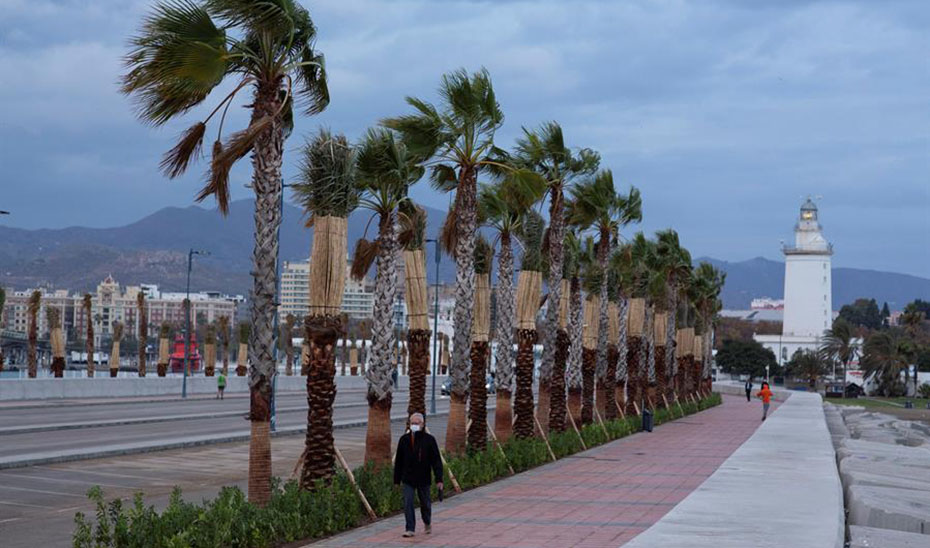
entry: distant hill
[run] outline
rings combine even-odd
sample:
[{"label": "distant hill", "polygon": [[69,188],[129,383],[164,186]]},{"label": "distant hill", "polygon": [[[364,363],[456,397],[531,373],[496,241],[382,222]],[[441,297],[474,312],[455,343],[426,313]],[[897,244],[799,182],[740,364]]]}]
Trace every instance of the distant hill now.
[{"label": "distant hill", "polygon": [[[915,298],[930,299],[930,279],[905,274],[852,268],[832,268],[833,308],[837,310],[844,304],[848,304],[861,297],[874,298],[880,306],[886,301],[893,310],[900,309]],[[753,298],[768,296],[782,299],[784,290],[784,263],[759,257],[741,262],[728,262],[702,256],[694,262],[705,261],[728,273],[722,295],[725,308],[736,309],[747,309]]]},{"label": "distant hill", "polygon": [[[208,250],[212,255],[197,258],[191,282],[193,290],[217,290],[229,293],[247,295],[251,286],[250,274],[253,230],[253,203],[250,199],[231,202],[229,215],[224,218],[216,210],[198,206],[164,208],[136,222],[120,227],[97,229],[80,227],[28,230],[0,226],[0,284],[17,289],[46,285],[80,291],[93,289],[109,273],[123,284],[156,283],[166,290],[184,290],[187,252],[191,248]],[[859,297],[874,297],[880,304],[886,300],[895,309],[916,298],[930,299],[930,279],[894,273],[835,267],[833,274],[833,305],[837,308]],[[723,299],[726,308],[747,308],[752,298],[766,296],[781,298],[783,290],[784,263],[758,258],[736,263],[701,257],[728,273]],[[305,228],[302,211],[286,203],[281,230],[280,260],[303,260],[309,256],[312,230]],[[375,236],[376,224],[367,225],[372,213],[366,210],[356,210],[348,222],[350,252],[367,227],[371,238]],[[428,237],[435,237],[444,219],[445,212],[428,208]],[[446,282],[454,281],[454,262],[444,255],[440,264],[440,278]],[[433,283],[434,251],[431,243],[428,252],[428,277]]]}]

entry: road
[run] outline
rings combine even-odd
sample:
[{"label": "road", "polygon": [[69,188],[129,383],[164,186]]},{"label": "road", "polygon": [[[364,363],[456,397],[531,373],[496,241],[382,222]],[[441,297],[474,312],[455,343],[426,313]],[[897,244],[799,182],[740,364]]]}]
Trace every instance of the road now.
[{"label": "road", "polygon": [[[236,485],[245,490],[247,472],[248,442],[236,442],[0,470],[0,544],[5,548],[45,546],[70,546],[74,513],[80,511],[92,516],[94,508],[86,499],[86,490],[98,484],[108,498],[121,497],[128,500],[138,490],[145,494],[147,504],[164,507],[175,484],[183,489],[185,500],[195,501],[214,496],[223,485]],[[0,453],[10,455],[21,442],[34,449],[44,443],[48,447],[94,449],[125,440],[122,435],[133,439],[169,441],[192,431],[248,431],[248,425],[242,418],[249,401],[245,397],[223,400],[188,400],[184,401],[99,403],[95,405],[57,404],[44,409],[0,407],[1,428],[19,427],[20,421],[9,418],[13,415],[22,416],[22,423],[38,427],[66,422],[92,422],[104,420],[163,417],[159,422],[130,425],[73,428],[24,434],[0,434]],[[305,440],[302,435],[284,435],[272,439],[273,474],[285,478],[291,477]],[[352,467],[361,464],[364,456],[365,425],[335,430],[336,443]],[[363,391],[347,392],[337,395],[336,421],[367,418],[367,406]],[[279,396],[279,425],[293,426],[306,423],[306,405],[300,393]],[[440,442],[444,441],[446,399],[437,401],[438,416],[428,424]],[[392,416],[401,418],[406,412],[407,394],[399,391],[395,396]],[[227,412],[236,414],[207,419],[184,418],[194,414],[221,414]],[[402,432],[403,421],[392,423],[392,437],[396,440]]]}]

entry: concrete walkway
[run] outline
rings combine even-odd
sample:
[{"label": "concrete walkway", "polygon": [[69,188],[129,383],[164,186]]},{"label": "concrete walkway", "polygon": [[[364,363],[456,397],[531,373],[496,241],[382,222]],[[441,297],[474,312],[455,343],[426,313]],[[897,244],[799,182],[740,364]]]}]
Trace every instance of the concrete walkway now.
[{"label": "concrete walkway", "polygon": [[[761,425],[761,404],[726,395],[723,405],[658,427],[651,434],[640,433],[449,499],[434,505],[434,527],[431,536],[421,532],[413,539],[403,539],[403,516],[396,516],[317,543],[311,546],[371,547],[375,546],[568,547],[616,547],[626,543],[658,522],[718,469]],[[719,508],[718,512],[738,521],[738,508]],[[692,546],[689,541],[675,546]]]}]

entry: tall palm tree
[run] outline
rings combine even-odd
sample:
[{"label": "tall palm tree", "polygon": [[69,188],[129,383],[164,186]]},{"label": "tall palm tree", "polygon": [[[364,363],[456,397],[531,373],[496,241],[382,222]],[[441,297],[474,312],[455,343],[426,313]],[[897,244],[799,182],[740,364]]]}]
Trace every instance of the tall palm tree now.
[{"label": "tall palm tree", "polygon": [[109,367],[110,377],[113,378],[117,377],[120,365],[120,347],[124,329],[124,325],[118,321],[114,321],[112,325],[112,341],[109,362]]},{"label": "tall palm tree", "polygon": [[392,403],[395,335],[393,309],[397,285],[397,257],[399,246],[397,228],[397,209],[406,200],[409,187],[423,176],[423,169],[417,165],[418,158],[412,154],[404,143],[388,130],[370,130],[359,147],[357,163],[359,185],[363,190],[359,205],[370,210],[378,217],[378,237],[373,243],[361,238],[356,245],[352,268],[353,277],[362,279],[376,260],[375,297],[372,322],[372,342],[369,365],[365,375],[368,382],[367,398],[369,406],[365,460],[378,466],[389,465],[391,461],[391,442],[390,411]]},{"label": "tall palm tree", "polygon": [[484,236],[480,235],[476,238],[475,255],[475,267],[476,281],[475,304],[472,333],[469,409],[470,426],[467,435],[469,449],[482,452],[486,447],[487,439],[487,398],[486,381],[490,355],[489,337],[490,333],[490,278],[493,261],[493,249]]},{"label": "tall palm tree", "polygon": [[29,378],[36,378],[37,374],[37,353],[38,331],[38,316],[41,305],[41,291],[35,290],[31,293],[27,302],[28,330],[27,365]]},{"label": "tall palm tree", "polygon": [[607,374],[608,355],[608,310],[609,306],[608,291],[608,262],[613,242],[619,237],[619,232],[625,225],[642,220],[642,204],[640,192],[633,186],[625,197],[616,192],[611,170],[602,170],[594,177],[575,187],[572,191],[572,207],[569,218],[571,224],[581,227],[591,227],[598,237],[596,252],[600,273],[598,293],[598,321],[596,367],[598,406],[602,413],[606,412],[607,403],[613,408],[614,386],[614,378]]},{"label": "tall palm tree", "polygon": [[141,378],[146,376],[146,358],[148,331],[148,320],[145,305],[145,296],[143,292],[139,291],[136,297],[138,320],[138,374]]},{"label": "tall palm tree", "polygon": [[216,345],[217,341],[216,330],[215,324],[211,323],[206,326],[203,342],[204,342],[202,357],[204,365],[204,376],[211,377],[215,376],[216,353]]},{"label": "tall palm tree", "polygon": [[599,293],[604,273],[601,269],[597,256],[597,247],[592,237],[587,237],[579,258],[579,264],[582,271],[582,288],[587,295],[585,299],[584,310],[584,324],[582,338],[582,360],[581,364],[582,382],[581,423],[586,424],[592,423],[594,419],[596,378],[597,351],[600,314]]},{"label": "tall palm tree", "polygon": [[893,396],[895,387],[900,380],[902,372],[906,372],[913,357],[913,348],[904,330],[892,328],[886,330],[876,331],[870,335],[863,346],[862,366],[864,378],[874,377],[878,379],[880,388],[885,396]]},{"label": "tall palm tree", "polygon": [[407,101],[417,113],[388,119],[381,122],[387,127],[399,131],[413,154],[428,159],[425,164],[431,167],[431,181],[437,189],[456,192],[454,206],[457,236],[454,256],[456,264],[456,285],[453,353],[450,373],[451,381],[450,410],[445,444],[448,452],[457,453],[465,449],[465,408],[467,395],[475,287],[474,260],[475,235],[477,227],[477,179],[480,170],[495,163],[493,158],[497,153],[493,143],[494,136],[504,117],[495,95],[489,73],[483,69],[469,76],[464,69],[444,75],[439,90],[442,100],[439,108],[421,99],[408,97]]},{"label": "tall palm tree", "polygon": [[697,331],[701,339],[700,348],[701,352],[696,354],[702,363],[701,384],[703,390],[708,390],[711,377],[712,349],[711,339],[717,314],[722,308],[722,303],[719,297],[726,279],[726,273],[720,271],[707,262],[702,262],[694,269],[696,300],[696,306],[698,314]]},{"label": "tall palm tree", "polygon": [[679,297],[686,281],[690,279],[692,267],[690,253],[680,245],[679,238],[677,232],[671,229],[656,232],[656,251],[659,269],[664,275],[666,286],[664,292],[666,300],[664,307],[665,317],[664,351],[663,362],[658,366],[662,367],[659,378],[665,380],[664,387],[667,395],[671,395],[675,384],[674,378],[677,371],[675,352],[675,345],[676,325]]},{"label": "tall palm tree", "polygon": [[333,443],[332,422],[333,404],[336,392],[335,377],[335,344],[344,331],[340,313],[345,284],[347,245],[347,217],[358,205],[359,191],[356,178],[356,152],[343,135],[335,135],[321,129],[302,149],[302,162],[294,189],[295,199],[303,209],[309,226],[314,230],[309,276],[310,302],[309,313],[305,318],[305,340],[309,341],[309,358],[307,376],[308,414],[304,464],[300,482],[303,488],[312,489],[319,480],[328,481],[334,473],[335,455]]},{"label": "tall palm tree", "polygon": [[46,306],[46,312],[47,324],[49,335],[49,339],[53,357],[51,369],[56,378],[62,378],[65,365],[65,343],[62,330],[61,311],[53,306]]},{"label": "tall palm tree", "polygon": [[512,395],[514,378],[513,359],[515,300],[513,284],[513,243],[518,243],[527,211],[540,199],[545,188],[541,179],[523,179],[507,178],[494,185],[482,185],[478,200],[479,216],[484,224],[494,231],[496,240],[499,245],[496,299],[496,326],[494,336],[496,344],[495,369],[496,404],[495,409],[495,435],[501,441],[506,441],[512,435]]},{"label": "tall palm tree", "polygon": [[537,341],[536,318],[541,293],[543,261],[542,250],[542,241],[545,228],[545,223],[541,216],[531,209],[525,218],[520,235],[524,248],[515,304],[516,308],[516,334],[517,346],[514,409],[515,419],[513,433],[516,438],[527,438],[534,435],[534,413],[533,376],[535,367],[534,346]]},{"label": "tall palm tree", "polygon": [[539,419],[544,425],[548,423],[551,414],[550,407],[554,403],[559,410],[555,413],[560,424],[564,425],[564,396],[558,395],[559,402],[551,402],[550,388],[560,337],[564,340],[568,338],[559,316],[562,289],[564,252],[563,242],[565,235],[565,192],[578,177],[592,174],[597,170],[600,160],[599,153],[587,148],[573,151],[565,145],[562,128],[557,122],[549,121],[534,130],[523,129],[523,137],[518,139],[513,154],[513,161],[516,165],[533,171],[543,178],[548,188],[549,210],[549,233],[547,238],[548,286],[548,306],[542,334],[543,354],[539,374]]},{"label": "tall palm tree", "polygon": [[857,355],[859,348],[858,340],[855,334],[853,326],[842,317],[838,317],[833,323],[831,328],[825,331],[820,347],[820,352],[827,358],[842,365],[842,371],[844,387],[844,398],[845,396],[845,386],[846,372],[848,365]]},{"label": "tall palm tree", "polygon": [[409,379],[408,416],[414,413],[426,414],[425,396],[426,392],[426,380],[429,370],[429,343],[431,334],[427,310],[428,304],[426,270],[425,239],[427,216],[425,209],[408,200],[402,202],[398,215],[400,227],[399,241],[403,249],[405,272],[405,297],[408,314],[407,344],[409,356],[408,381]]},{"label": "tall palm tree", "polygon": [[629,333],[631,300],[633,288],[632,267],[632,246],[628,243],[621,246],[613,255],[611,259],[611,268],[614,273],[615,278],[618,308],[617,313],[618,318],[617,351],[617,368],[616,372],[615,401],[621,402],[619,408],[626,409],[630,404],[629,389],[630,370],[628,366],[629,362]]},{"label": "tall palm tree", "polygon": [[[208,122],[222,110],[207,182],[197,199],[215,196],[221,213],[227,213],[229,197],[229,173],[234,163],[252,151],[253,176],[251,186],[255,194],[255,242],[253,256],[253,287],[250,300],[251,334],[250,410],[251,430],[249,469],[249,500],[262,506],[270,499],[271,481],[270,428],[271,382],[276,368],[273,357],[278,241],[278,230],[281,218],[283,144],[293,126],[295,97],[303,102],[307,114],[322,112],[329,100],[322,55],[314,49],[316,29],[307,11],[294,0],[247,1],[243,0],[216,0],[184,1],[162,0],[147,16],[126,60],[127,73],[122,80],[122,91],[138,100],[140,119],[158,126],[181,115],[206,100],[213,90],[222,83],[233,84],[233,91],[224,96],[206,119],[190,127],[162,162],[163,171],[172,178],[181,174],[200,150]],[[237,94],[248,86],[252,89],[250,122],[247,128],[231,135],[224,145],[221,141],[224,116]]]},{"label": "tall palm tree", "polygon": [[607,321],[608,327],[606,369],[602,392],[598,393],[603,396],[603,409],[602,416],[607,420],[613,419],[618,416],[617,407],[617,380],[619,361],[619,351],[618,347],[620,326],[620,311],[619,272],[614,266],[613,262],[608,262],[606,274],[608,288],[607,292],[608,306]]},{"label": "tall palm tree", "polygon": [[229,373],[229,345],[231,337],[230,328],[230,321],[229,316],[219,316],[217,320],[217,331],[220,345],[219,347],[222,353],[222,359],[223,365],[222,374],[227,377]]},{"label": "tall palm tree", "polygon": [[[924,312],[917,308],[916,303],[912,302],[907,305],[899,321],[909,335],[915,340],[925,317]],[[914,373],[912,377],[913,383],[914,394],[918,394],[918,378],[917,369],[915,365]],[[908,376],[907,369],[904,375]]]},{"label": "tall palm tree", "polygon": [[[565,379],[567,395],[566,407],[573,417],[580,418],[582,403],[583,380],[582,373],[583,347],[583,304],[581,282],[581,243],[574,232],[570,231],[566,234],[564,245],[563,275],[569,279],[569,315],[567,333],[569,341],[569,349],[565,365]],[[550,411],[550,429],[563,430],[567,427],[562,414],[561,421],[558,414],[561,410],[558,401],[561,395],[561,391],[553,390]],[[559,363],[557,358],[554,364],[553,380],[555,379]],[[557,353],[556,358],[561,357]]]},{"label": "tall palm tree", "polygon": [[159,346],[158,361],[156,367],[157,376],[162,377],[166,376],[168,367],[170,362],[171,346],[171,334],[172,330],[171,325],[167,322],[162,322],[159,329]]},{"label": "tall palm tree", "polygon": [[94,353],[95,349],[94,338],[94,318],[92,312],[93,301],[92,296],[88,293],[84,293],[82,300],[82,312],[86,325],[85,352],[87,356],[87,378],[93,378],[95,373],[95,364]]}]

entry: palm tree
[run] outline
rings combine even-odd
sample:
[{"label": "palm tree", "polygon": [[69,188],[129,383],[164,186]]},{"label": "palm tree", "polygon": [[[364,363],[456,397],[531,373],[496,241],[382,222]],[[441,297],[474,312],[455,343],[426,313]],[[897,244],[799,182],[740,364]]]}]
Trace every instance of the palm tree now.
[{"label": "palm tree", "polygon": [[296,317],[292,314],[287,314],[285,320],[282,324],[282,334],[281,338],[283,345],[283,350],[285,354],[285,373],[288,377],[293,375],[293,356],[294,352],[293,341],[293,330],[296,323]]},{"label": "palm tree", "polygon": [[27,303],[28,327],[28,341],[27,358],[28,378],[36,378],[37,374],[37,353],[38,331],[38,316],[41,305],[41,291],[35,290],[31,293]]},{"label": "palm tree", "polygon": [[86,325],[85,352],[87,356],[87,364],[86,369],[88,378],[93,378],[95,373],[95,364],[94,353],[95,349],[94,338],[94,320],[92,312],[93,301],[90,293],[84,293],[82,300],[82,311]]},{"label": "palm tree", "polygon": [[156,367],[157,376],[162,377],[166,377],[168,366],[170,361],[171,347],[171,335],[172,329],[169,323],[166,321],[159,326],[159,346],[158,361]]},{"label": "palm tree", "polygon": [[217,344],[216,328],[211,322],[206,328],[204,338],[204,349],[203,353],[204,371],[205,376],[210,377],[215,376],[216,352],[217,354],[216,342]]},{"label": "palm tree", "polygon": [[583,319],[581,372],[582,376],[582,390],[581,423],[590,424],[594,419],[597,353],[600,314],[599,291],[602,284],[601,280],[604,275],[597,257],[597,247],[592,237],[588,237],[579,257],[579,263],[582,273],[582,288],[587,295],[585,301]]},{"label": "palm tree", "polygon": [[431,334],[427,312],[428,299],[427,294],[425,239],[427,217],[426,210],[409,200],[401,203],[398,216],[400,226],[399,241],[403,249],[405,272],[405,297],[408,314],[407,344],[409,356],[409,367],[408,371],[409,385],[408,416],[414,413],[426,414],[425,396],[426,390],[426,380],[429,370],[429,343]]},{"label": "palm tree", "polygon": [[874,377],[879,380],[880,389],[885,396],[893,396],[900,387],[901,372],[906,372],[913,357],[913,349],[906,334],[900,329],[891,328],[886,330],[877,331],[870,335],[863,346],[862,367],[864,378]]},{"label": "palm tree", "polygon": [[423,176],[423,169],[417,165],[418,158],[412,155],[405,144],[389,130],[370,130],[359,147],[357,162],[359,186],[363,191],[359,204],[378,216],[378,238],[371,243],[363,238],[357,242],[352,267],[353,278],[363,279],[372,264],[376,260],[375,297],[372,322],[372,342],[369,367],[366,372],[368,383],[367,399],[369,406],[365,460],[379,466],[391,464],[391,442],[390,411],[392,403],[395,335],[393,309],[397,284],[397,271],[396,264],[398,251],[397,210],[401,203],[406,200],[409,187]]},{"label": "palm tree", "polygon": [[515,299],[513,284],[513,244],[515,239],[519,242],[526,213],[540,198],[545,189],[540,179],[517,179],[509,178],[492,185],[482,185],[478,197],[479,216],[485,225],[494,231],[499,245],[497,287],[496,293],[497,317],[494,337],[497,345],[495,357],[495,381],[496,391],[495,422],[495,435],[501,443],[511,437],[513,416],[511,399],[514,379],[513,358]]},{"label": "palm tree", "polygon": [[469,449],[482,452],[486,447],[487,439],[487,397],[486,382],[490,352],[489,340],[490,320],[490,275],[493,262],[493,248],[483,236],[479,235],[476,240],[475,253],[475,267],[476,281],[475,304],[472,333],[469,408],[470,425],[467,436]]},{"label": "palm tree", "polygon": [[[570,231],[566,235],[564,245],[563,275],[569,279],[569,315],[567,333],[569,341],[569,350],[565,367],[565,379],[567,391],[567,408],[573,417],[581,417],[583,381],[582,374],[583,346],[583,305],[580,272],[581,243],[574,232]],[[550,429],[565,430],[564,412],[560,420],[558,414],[561,410],[558,402],[563,393],[552,386],[552,396],[550,411]],[[553,381],[557,378],[560,354],[556,354],[553,372]]]},{"label": "palm tree", "polygon": [[858,352],[859,345],[855,335],[853,326],[842,317],[838,317],[833,323],[832,328],[827,330],[824,334],[820,347],[820,351],[825,358],[842,364],[842,373],[844,381],[844,397],[845,395],[845,388],[846,370],[849,364],[855,357]]},{"label": "palm tree", "polygon": [[596,375],[598,387],[598,407],[602,414],[606,412],[606,407],[613,407],[614,387],[614,379],[607,374],[608,332],[608,307],[609,309],[607,267],[613,241],[619,237],[619,232],[625,225],[642,220],[642,205],[640,192],[633,186],[625,197],[615,191],[612,171],[603,169],[593,178],[578,185],[572,191],[572,206],[568,221],[575,226],[593,228],[598,238],[596,252],[600,273],[598,293],[598,324],[596,356]]},{"label": "palm tree", "polygon": [[247,322],[240,322],[238,328],[238,342],[237,363],[236,372],[237,376],[245,376],[248,369],[249,361],[249,350],[251,334],[251,325]]},{"label": "palm tree", "polygon": [[564,212],[565,206],[564,194],[576,178],[595,173],[601,160],[598,153],[590,149],[580,149],[575,153],[565,145],[562,129],[557,122],[549,121],[533,131],[523,128],[523,137],[517,140],[513,158],[514,164],[539,174],[547,186],[549,202],[549,227],[546,248],[548,267],[548,306],[542,334],[543,352],[539,375],[539,419],[545,425],[549,422],[551,414],[550,408],[553,404],[557,407],[556,420],[564,429],[564,395],[556,395],[557,401],[551,401],[550,390],[552,381],[562,386],[563,380],[552,378],[557,353],[560,348],[558,339],[566,340],[568,336],[559,313],[562,301],[563,273],[565,226]]},{"label": "palm tree", "polygon": [[[915,340],[924,320],[925,314],[917,307],[916,303],[912,302],[907,305],[899,320],[900,324],[904,326],[905,331]],[[917,368],[915,365],[913,379],[914,394],[918,394],[918,379]],[[905,375],[907,377],[908,373],[906,368]]]},{"label": "palm tree", "polygon": [[619,407],[624,410],[630,405],[629,390],[629,371],[628,350],[631,300],[633,288],[632,269],[632,246],[624,243],[613,255],[611,259],[611,269],[614,274],[614,281],[616,285],[617,301],[617,330],[617,361],[615,395],[615,401],[622,402]]},{"label": "palm tree", "polygon": [[344,331],[340,313],[345,284],[347,245],[347,216],[357,207],[359,192],[356,186],[356,152],[345,137],[321,130],[302,148],[302,161],[297,183],[293,185],[295,197],[307,217],[307,226],[312,226],[314,231],[309,273],[310,303],[309,313],[305,318],[305,340],[309,341],[309,357],[307,381],[308,416],[304,463],[300,483],[304,489],[313,489],[318,480],[328,481],[334,471],[335,458],[332,429],[333,404],[335,397],[335,344]]},{"label": "palm tree", "polygon": [[138,319],[138,373],[140,377],[146,377],[146,356],[148,332],[148,321],[145,306],[145,296],[143,292],[139,291],[136,297]]},{"label": "palm tree", "polygon": [[123,335],[124,325],[118,321],[114,321],[112,325],[112,342],[109,363],[109,367],[110,377],[113,378],[117,377],[120,364],[120,345]]},{"label": "palm tree", "polygon": [[827,365],[824,360],[822,354],[808,349],[798,349],[787,365],[787,372],[797,378],[806,378],[810,388],[815,388],[818,379],[827,372]]},{"label": "palm tree", "polygon": [[[216,0],[184,1],[162,0],[144,21],[139,35],[132,40],[133,49],[126,58],[127,73],[122,80],[122,91],[137,100],[140,119],[159,126],[201,104],[217,86],[232,79],[233,91],[224,96],[206,119],[190,127],[162,161],[162,170],[170,177],[180,176],[200,150],[208,122],[222,110],[207,181],[197,200],[215,195],[221,214],[228,211],[230,171],[234,163],[252,151],[253,175],[251,187],[255,193],[255,233],[253,287],[250,300],[252,369],[250,376],[250,417],[252,430],[249,467],[249,500],[263,506],[270,498],[271,481],[270,424],[271,382],[276,368],[273,358],[278,233],[281,217],[283,143],[292,130],[295,96],[302,101],[308,115],[323,111],[329,100],[322,55],[313,48],[316,30],[307,11],[294,0],[251,2],[240,0]],[[221,142],[224,117],[236,94],[250,85],[252,89],[250,124],[245,130],[232,134],[225,144]]]},{"label": "palm tree", "polygon": [[[671,395],[675,385],[675,375],[677,371],[675,348],[676,325],[679,297],[682,291],[684,281],[690,278],[692,267],[690,253],[680,245],[679,238],[677,232],[671,229],[656,232],[656,243],[657,267],[664,276],[666,285],[664,293],[666,301],[663,308],[665,323],[664,341],[660,374],[660,386],[664,388],[667,395]],[[661,336],[657,331],[656,336]]]},{"label": "palm tree", "polygon": [[606,369],[602,392],[598,393],[603,396],[603,416],[606,421],[618,417],[617,380],[619,361],[619,351],[618,347],[620,326],[620,313],[619,272],[610,261],[606,270],[608,310],[607,317],[607,348]]},{"label": "palm tree", "polygon": [[699,353],[696,348],[695,355],[703,365],[700,380],[703,384],[702,389],[707,390],[711,388],[709,384],[711,376],[712,350],[711,338],[717,313],[722,309],[722,303],[719,298],[727,275],[706,262],[702,262],[695,268],[693,281],[698,320],[696,324],[696,332],[700,338]]},{"label": "palm tree", "polygon": [[65,365],[65,343],[62,330],[61,311],[53,306],[46,306],[46,314],[50,345],[52,349],[53,357],[51,369],[56,378],[62,378]]},{"label": "palm tree", "polygon": [[516,335],[517,345],[516,368],[516,379],[514,399],[514,410],[515,418],[513,433],[516,438],[528,438],[534,435],[534,414],[533,377],[535,367],[534,346],[537,341],[536,318],[541,293],[543,260],[542,251],[542,241],[545,228],[544,221],[540,215],[531,209],[525,218],[520,235],[524,248],[515,304],[516,308]]},{"label": "palm tree", "polygon": [[428,159],[425,164],[431,167],[431,181],[436,189],[456,192],[454,205],[455,229],[457,233],[455,254],[456,268],[456,287],[453,353],[450,373],[451,381],[450,410],[446,435],[446,451],[460,453],[465,448],[465,406],[467,396],[475,285],[474,260],[475,235],[477,227],[477,180],[480,169],[495,164],[493,157],[499,154],[493,144],[494,134],[503,122],[503,113],[497,101],[488,71],[482,69],[470,76],[464,69],[443,76],[440,88],[442,100],[440,108],[420,99],[408,97],[407,102],[418,112],[382,121],[385,126],[400,132],[413,155]]}]

